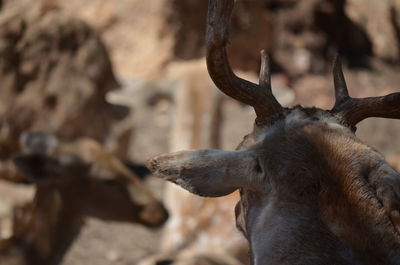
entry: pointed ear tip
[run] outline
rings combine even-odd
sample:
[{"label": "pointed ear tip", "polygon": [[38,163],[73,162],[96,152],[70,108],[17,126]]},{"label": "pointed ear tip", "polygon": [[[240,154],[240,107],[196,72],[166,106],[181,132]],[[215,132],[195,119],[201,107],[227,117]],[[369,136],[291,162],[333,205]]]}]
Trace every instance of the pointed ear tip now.
[{"label": "pointed ear tip", "polygon": [[171,154],[159,154],[149,159],[146,163],[146,167],[154,174],[158,171],[161,170],[159,169],[168,165],[168,161],[170,161]]},{"label": "pointed ear tip", "polygon": [[154,174],[157,169],[158,164],[157,157],[157,156],[152,158],[148,160],[147,159],[146,166],[151,172],[152,173]]}]

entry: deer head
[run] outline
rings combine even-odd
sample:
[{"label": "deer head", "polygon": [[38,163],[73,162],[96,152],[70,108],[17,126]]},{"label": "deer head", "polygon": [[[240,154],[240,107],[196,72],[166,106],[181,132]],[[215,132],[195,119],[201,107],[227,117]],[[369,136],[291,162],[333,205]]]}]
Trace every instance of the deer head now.
[{"label": "deer head", "polygon": [[[13,159],[16,169],[15,174],[24,177],[24,182],[33,183],[36,187],[36,192],[33,201],[22,207],[16,208],[13,223],[13,233],[7,244],[3,243],[0,249],[0,258],[10,256],[6,254],[15,253],[15,249],[20,249],[24,256],[25,264],[57,264],[61,259],[79,232],[86,217],[98,218],[107,221],[113,221],[135,223],[150,227],[159,227],[164,224],[168,216],[167,212],[162,203],[157,200],[138,178],[117,159],[104,151],[98,143],[90,139],[82,139],[71,142],[59,142],[55,136],[45,133],[25,133],[21,138],[23,153],[18,155]],[[11,178],[19,182],[21,177]]]},{"label": "deer head", "polygon": [[285,108],[272,96],[269,60],[265,52],[261,52],[261,67],[259,84],[253,84],[234,75],[227,58],[226,45],[228,41],[229,21],[235,0],[210,0],[207,25],[207,62],[209,73],[217,87],[228,96],[254,107],[257,116],[252,132],[246,136],[235,151],[209,150],[192,150],[157,156],[148,162],[149,169],[160,177],[177,184],[195,194],[208,197],[220,197],[240,189],[241,198],[235,209],[237,226],[249,241],[252,264],[400,264],[399,212],[400,208],[400,176],[385,160],[381,154],[355,137],[356,124],[369,117],[400,118],[400,93],[374,98],[353,98],[349,96],[339,58],[335,58],[333,70],[336,102],[331,110],[301,107]]}]

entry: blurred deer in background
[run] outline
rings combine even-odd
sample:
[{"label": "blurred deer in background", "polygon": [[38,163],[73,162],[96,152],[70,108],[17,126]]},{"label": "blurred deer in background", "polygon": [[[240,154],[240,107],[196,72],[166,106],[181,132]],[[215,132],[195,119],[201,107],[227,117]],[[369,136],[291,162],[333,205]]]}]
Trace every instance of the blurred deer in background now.
[{"label": "blurred deer in background", "polygon": [[161,226],[166,220],[168,215],[164,207],[132,172],[118,159],[104,151],[102,147],[95,141],[87,138],[83,138],[73,142],[61,143],[52,135],[43,133],[27,133],[22,136],[21,142],[24,152],[13,159],[15,166],[9,165],[2,170],[7,179],[17,182],[29,182],[35,184],[36,192],[33,201],[14,210],[12,236],[6,240],[0,241],[0,259],[8,264],[59,264],[63,257],[79,233],[86,217],[93,217],[108,221],[114,221],[136,223],[152,228]]},{"label": "blurred deer in background", "polygon": [[236,151],[208,150],[183,151],[158,156],[149,161],[148,166],[155,174],[182,187],[195,194],[206,197],[221,197],[240,189],[240,200],[235,209],[237,226],[250,243],[251,264],[302,264],[400,264],[400,176],[386,161],[382,155],[355,137],[356,124],[369,117],[400,118],[400,92],[381,97],[359,99],[350,97],[345,82],[339,58],[335,59],[333,72],[334,78],[336,102],[332,110],[300,107],[283,108],[271,93],[269,59],[263,51],[259,85],[238,78],[232,71],[227,58],[226,45],[228,41],[229,21],[235,0],[210,0],[207,27],[207,63],[210,76],[220,90],[231,97],[254,107],[257,116],[252,133],[245,136]]}]

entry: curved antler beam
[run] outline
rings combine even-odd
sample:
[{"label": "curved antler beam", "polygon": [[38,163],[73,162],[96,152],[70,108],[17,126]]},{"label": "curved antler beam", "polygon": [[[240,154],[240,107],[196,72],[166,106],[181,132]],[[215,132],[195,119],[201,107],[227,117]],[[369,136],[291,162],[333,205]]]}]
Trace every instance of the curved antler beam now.
[{"label": "curved antler beam", "polygon": [[344,123],[348,125],[353,126],[365,119],[371,117],[378,117],[385,118],[400,119],[400,93],[395,93],[380,97],[360,98],[350,98],[342,70],[341,61],[339,55],[336,55],[334,62],[333,72],[334,80],[336,101],[334,107],[331,111],[337,117]]},{"label": "curved antler beam", "polygon": [[395,119],[400,119],[400,93],[393,93],[388,95],[380,97],[374,97],[358,99],[359,98],[351,98],[346,101],[337,109],[332,111],[335,115],[339,117],[342,121],[349,125],[354,126],[358,123],[367,118],[372,117],[390,118]]},{"label": "curved antler beam", "polygon": [[[266,119],[274,114],[282,112],[282,107],[272,94],[271,89],[264,89],[258,85],[237,77],[233,72],[227,58],[226,47],[229,35],[229,24],[234,5],[234,0],[209,0],[207,23],[206,43],[207,45],[207,65],[210,76],[216,85],[222,92],[235,99],[244,103],[253,106],[257,115],[258,119]],[[267,59],[263,59],[264,70],[270,67],[265,67]],[[263,85],[265,80],[269,80],[271,78],[264,76]],[[263,74],[270,75],[269,70]]]}]

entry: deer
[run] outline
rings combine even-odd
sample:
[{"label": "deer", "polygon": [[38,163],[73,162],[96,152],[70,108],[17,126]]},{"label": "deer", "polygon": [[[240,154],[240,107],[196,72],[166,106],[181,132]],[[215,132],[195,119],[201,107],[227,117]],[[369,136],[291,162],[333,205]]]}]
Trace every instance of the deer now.
[{"label": "deer", "polygon": [[210,76],[217,87],[228,96],[253,107],[257,116],[252,132],[246,135],[235,150],[229,151],[215,149],[189,150],[158,155],[148,161],[148,168],[156,175],[179,186],[192,193],[204,197],[221,197],[239,190],[241,198],[234,209],[237,227],[248,241],[251,265],[270,264],[290,265],[333,264],[341,265],[356,264],[400,264],[400,175],[388,164],[383,155],[360,140],[355,135],[358,123],[367,118],[374,117],[400,119],[400,92],[379,97],[352,98],[348,91],[339,56],[334,57],[333,76],[336,101],[332,109],[306,108],[299,105],[290,108],[282,106],[273,95],[271,89],[271,71],[268,54],[262,50],[259,84],[254,84],[235,75],[230,65],[226,49],[229,36],[229,22],[234,6],[234,0],[209,0],[207,19],[206,60]]},{"label": "deer", "polygon": [[8,181],[13,181],[17,183],[31,183],[35,185],[36,189],[33,200],[23,205],[15,207],[12,218],[12,235],[8,238],[0,241],[0,260],[13,264],[23,265],[38,264],[59,264],[64,256],[79,234],[87,217],[97,218],[106,221],[124,222],[142,225],[149,228],[157,228],[163,225],[168,217],[168,213],[164,206],[136,175],[132,172],[118,159],[104,150],[99,143],[89,138],[82,138],[71,141],[61,141],[55,136],[49,133],[32,132],[21,135],[22,152],[14,157],[11,164],[6,164],[1,171],[2,176],[6,176]]}]

